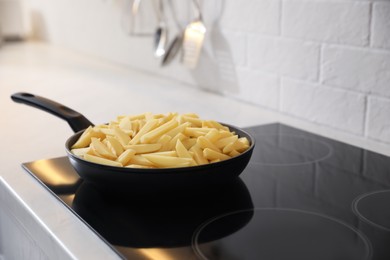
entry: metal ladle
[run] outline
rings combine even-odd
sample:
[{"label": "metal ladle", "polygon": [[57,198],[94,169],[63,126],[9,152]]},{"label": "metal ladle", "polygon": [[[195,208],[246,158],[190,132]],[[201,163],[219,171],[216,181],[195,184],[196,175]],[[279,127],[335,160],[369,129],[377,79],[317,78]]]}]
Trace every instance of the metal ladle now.
[{"label": "metal ladle", "polygon": [[163,1],[164,0],[159,0],[158,3],[158,8],[157,12],[158,20],[158,27],[155,33],[154,38],[154,54],[156,58],[160,58],[164,56],[166,51],[166,45],[168,34],[168,29],[165,20]]}]

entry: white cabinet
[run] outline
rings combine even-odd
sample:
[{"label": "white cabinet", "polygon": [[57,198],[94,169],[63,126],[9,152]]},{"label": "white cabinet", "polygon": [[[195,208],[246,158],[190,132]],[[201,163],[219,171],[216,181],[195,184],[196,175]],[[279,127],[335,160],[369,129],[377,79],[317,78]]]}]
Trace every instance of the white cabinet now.
[{"label": "white cabinet", "polygon": [[6,260],[10,259],[13,260],[35,259],[39,260],[44,259],[70,259],[74,258],[69,252],[53,235],[48,229],[33,212],[13,190],[8,186],[4,180],[0,176],[0,255]]},{"label": "white cabinet", "polygon": [[1,259],[35,259],[37,260],[50,259],[23,227],[16,217],[11,215],[5,208],[0,208],[0,247]]}]

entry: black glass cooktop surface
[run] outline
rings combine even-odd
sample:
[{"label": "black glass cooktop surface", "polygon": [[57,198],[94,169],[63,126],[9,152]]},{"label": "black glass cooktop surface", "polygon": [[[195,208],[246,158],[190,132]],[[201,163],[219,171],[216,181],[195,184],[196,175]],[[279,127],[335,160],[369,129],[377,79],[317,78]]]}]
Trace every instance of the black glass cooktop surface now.
[{"label": "black glass cooktop surface", "polygon": [[390,259],[390,158],[382,155],[280,124],[272,124],[246,128],[256,138],[256,146],[249,164],[240,177],[230,183],[208,186],[157,191],[137,188],[137,192],[120,193],[100,189],[81,180],[65,157],[41,160],[22,164],[24,168],[117,252],[119,256],[129,259],[249,259],[349,260],[370,259],[376,260]]}]

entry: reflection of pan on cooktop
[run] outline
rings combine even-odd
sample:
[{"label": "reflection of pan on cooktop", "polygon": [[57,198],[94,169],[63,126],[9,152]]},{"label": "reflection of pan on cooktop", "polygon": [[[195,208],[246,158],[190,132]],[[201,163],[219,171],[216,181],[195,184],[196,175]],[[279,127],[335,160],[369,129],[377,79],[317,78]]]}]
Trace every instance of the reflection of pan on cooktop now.
[{"label": "reflection of pan on cooktop", "polygon": [[[233,212],[216,217],[202,224],[198,229],[193,238],[193,248],[200,259],[214,260],[253,259],[266,259],[333,260],[337,259],[348,260],[366,260],[371,259],[371,247],[365,236],[353,227],[325,215],[300,210],[271,208],[259,208],[252,210],[253,216],[248,224],[236,232],[217,240],[203,244],[202,239],[215,232],[222,225],[247,214],[245,210]],[[210,246],[213,250],[209,250]]]},{"label": "reflection of pan on cooktop", "polygon": [[237,180],[225,185],[204,187],[200,189],[184,189],[161,193],[138,193],[122,195],[105,192],[87,183],[83,183],[76,193],[73,203],[72,208],[103,237],[111,243],[120,246],[149,248],[154,247],[175,247],[191,245],[191,237],[198,226],[208,219],[225,213],[248,208],[248,213],[222,226],[212,236],[208,236],[205,240],[209,241],[223,237],[237,231],[248,223],[252,216],[253,204],[249,193],[244,183],[238,178]]}]

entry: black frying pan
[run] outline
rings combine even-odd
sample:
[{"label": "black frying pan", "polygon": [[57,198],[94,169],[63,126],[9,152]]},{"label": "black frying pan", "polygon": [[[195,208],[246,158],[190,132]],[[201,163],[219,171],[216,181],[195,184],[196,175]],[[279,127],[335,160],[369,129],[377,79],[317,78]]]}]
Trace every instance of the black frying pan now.
[{"label": "black frying pan", "polygon": [[27,93],[16,93],[11,96],[13,101],[35,107],[50,113],[67,121],[75,133],[66,142],[66,151],[71,164],[82,178],[86,181],[96,184],[103,187],[119,189],[127,189],[132,188],[141,190],[146,188],[155,189],[167,188],[176,186],[191,185],[189,186],[219,183],[234,180],[246,167],[250,159],[255,143],[254,138],[246,132],[236,127],[224,124],[229,127],[231,131],[235,131],[238,136],[248,138],[250,145],[249,149],[237,156],[227,160],[215,163],[204,165],[179,168],[145,169],[115,167],[98,164],[84,160],[71,153],[71,146],[75,143],[86,128],[93,124],[81,114],[63,105],[42,97]]}]

